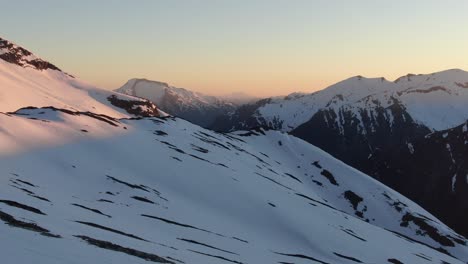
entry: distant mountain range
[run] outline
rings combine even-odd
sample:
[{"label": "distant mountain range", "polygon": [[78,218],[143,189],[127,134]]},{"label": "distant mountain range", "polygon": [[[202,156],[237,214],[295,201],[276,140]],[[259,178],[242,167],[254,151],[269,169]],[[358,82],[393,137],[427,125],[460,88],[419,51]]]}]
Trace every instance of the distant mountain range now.
[{"label": "distant mountain range", "polygon": [[[349,153],[370,166],[382,181],[390,181],[390,172],[395,170],[395,187],[404,180],[400,191],[413,190],[418,200],[430,191],[437,203],[422,204],[433,210],[445,205],[451,221],[466,189],[466,165],[467,123],[463,119],[463,104],[455,104],[465,96],[463,71],[450,71],[423,77],[436,85],[411,87],[390,94],[393,84],[380,79],[369,80],[361,77],[351,79],[352,89],[328,89],[312,95],[296,94],[280,99],[267,99],[241,106],[155,82],[135,79],[128,82],[126,95],[97,88],[63,72],[59,68],[6,40],[0,39],[0,224],[2,263],[256,263],[441,263],[462,264],[468,261],[468,241],[430,213],[406,197],[296,136],[312,141],[349,163],[353,160]],[[211,126],[217,125],[230,131],[232,127],[244,130],[224,133],[202,128],[183,119],[170,116],[170,109],[204,109],[209,106],[230,105],[231,110],[223,112]],[[445,104],[429,116],[419,115],[424,109],[420,99],[435,105],[442,98],[453,105],[452,114],[444,112]],[[312,98],[322,94],[330,94],[328,103]],[[446,177],[447,169],[457,173]],[[252,126],[269,126],[264,128],[246,129]],[[465,216],[463,212],[457,212],[462,220]]]}]

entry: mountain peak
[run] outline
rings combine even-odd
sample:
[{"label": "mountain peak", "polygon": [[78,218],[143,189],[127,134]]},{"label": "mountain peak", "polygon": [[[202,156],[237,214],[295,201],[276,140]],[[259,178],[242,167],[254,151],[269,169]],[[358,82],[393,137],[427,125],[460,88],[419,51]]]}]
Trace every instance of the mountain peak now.
[{"label": "mountain peak", "polygon": [[38,57],[31,52],[7,40],[0,37],[0,59],[1,59],[9,63],[15,64],[24,68],[28,67],[36,69],[41,71],[51,69],[49,70],[54,70],[62,72],[62,70],[50,63]]}]

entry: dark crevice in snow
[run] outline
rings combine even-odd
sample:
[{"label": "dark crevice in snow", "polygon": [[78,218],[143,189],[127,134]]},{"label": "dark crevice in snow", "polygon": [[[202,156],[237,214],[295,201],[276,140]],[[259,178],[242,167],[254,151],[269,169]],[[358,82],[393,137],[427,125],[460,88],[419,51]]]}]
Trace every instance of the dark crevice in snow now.
[{"label": "dark crevice in snow", "polygon": [[196,135],[191,135],[194,137],[208,144],[212,144],[211,145],[215,146],[228,150],[230,150],[230,148],[229,148],[223,144],[218,142],[219,141],[212,140]]},{"label": "dark crevice in snow", "polygon": [[193,150],[203,153],[208,153],[209,151],[209,150],[198,146],[193,144],[191,144]]},{"label": "dark crevice in snow", "polygon": [[96,201],[100,202],[113,203],[115,202],[105,199],[100,199]]},{"label": "dark crevice in snow", "polygon": [[74,237],[76,237],[81,239],[85,241],[89,244],[105,249],[124,253],[128,255],[134,256],[145,260],[160,263],[170,263],[175,264],[175,263],[157,255],[150,253],[148,253],[134,249],[125,247],[106,241],[100,240],[85,236],[78,235]]},{"label": "dark crevice in snow", "polygon": [[60,112],[74,116],[79,116],[84,115],[90,117],[108,124],[112,126],[117,127],[119,122],[118,120],[109,116],[101,114],[97,114],[92,112],[86,111],[88,112],[76,111],[69,110],[67,109],[57,108],[53,106],[42,107],[40,108],[32,106],[27,106],[29,107],[24,107],[12,113],[12,114],[19,115],[27,116],[29,115],[28,111],[31,110],[44,109],[48,109],[54,111]]},{"label": "dark crevice in snow", "polygon": [[170,157],[173,158],[173,159],[178,161],[181,162],[182,162],[182,160],[176,157],[172,156]]},{"label": "dark crevice in snow", "polygon": [[426,246],[430,248],[438,251],[451,257],[455,257],[454,256],[450,254],[447,250],[441,247],[437,248],[430,245],[414,239],[410,237],[400,233],[392,230],[386,229],[387,231],[391,232],[395,235],[400,238],[402,238],[410,242],[420,244]]},{"label": "dark crevice in snow", "polygon": [[165,258],[181,263],[186,263],[183,261],[178,259],[168,256]]},{"label": "dark crevice in snow", "polygon": [[130,234],[114,229],[97,224],[89,222],[80,221],[76,221],[74,222],[78,223],[92,227],[108,231],[114,233],[118,234],[132,238],[139,240],[148,242],[148,241],[137,236]]},{"label": "dark crevice in snow", "polygon": [[154,204],[156,203],[144,197],[136,196],[134,196],[130,197],[136,200],[141,201],[147,203]]},{"label": "dark crevice in snow", "polygon": [[169,135],[165,132],[160,130],[155,130],[153,134],[160,136],[164,136]]},{"label": "dark crevice in snow", "polygon": [[108,179],[114,180],[113,181],[127,186],[133,189],[138,189],[147,192],[149,192],[146,186],[133,184],[123,181],[109,175],[106,175]]},{"label": "dark crevice in snow", "polygon": [[321,182],[316,180],[312,180],[312,182],[313,182],[319,186],[323,186],[323,182],[322,184]]},{"label": "dark crevice in snow", "polygon": [[212,234],[215,234],[222,237],[226,237],[225,236],[208,230],[196,227],[191,225],[179,223],[175,221],[170,220],[163,218],[160,217],[143,214],[141,216],[149,218],[158,220],[166,223],[183,227],[197,230],[205,232]]},{"label": "dark crevice in snow", "polygon": [[333,254],[341,258],[353,261],[353,262],[362,263],[364,263],[358,259],[357,259],[353,257],[347,256],[334,252],[333,253]]},{"label": "dark crevice in snow", "polygon": [[367,242],[367,240],[360,237],[355,234],[352,230],[348,229],[344,229],[342,228],[341,230],[349,235],[354,237],[364,242]]},{"label": "dark crevice in snow", "polygon": [[392,258],[387,260],[389,263],[398,264],[405,264],[397,259],[393,258]]},{"label": "dark crevice in snow", "polygon": [[432,261],[432,259],[422,254],[416,254],[418,253],[414,254],[412,254],[423,259],[430,261]]},{"label": "dark crevice in snow", "polygon": [[320,169],[322,169],[322,167],[319,163],[319,161],[315,161],[311,164]]},{"label": "dark crevice in snow", "polygon": [[222,252],[231,254],[235,255],[239,255],[239,254],[234,252],[222,249],[200,242],[190,239],[181,238],[177,238],[177,239],[185,242],[200,245],[209,248],[217,250]]},{"label": "dark crevice in snow", "polygon": [[43,201],[50,202],[52,202],[46,198],[39,196],[38,196],[34,194],[30,194],[30,196],[38,199]]},{"label": "dark crevice in snow", "polygon": [[289,190],[294,191],[294,190],[289,187],[286,186],[282,184],[277,181],[272,179],[257,172],[254,173],[276,184],[280,186]]},{"label": "dark crevice in snow", "polygon": [[18,220],[11,215],[8,214],[1,211],[0,212],[0,219],[10,226],[20,228],[39,233],[45,236],[57,238],[61,238],[61,236],[50,233],[50,231],[34,223],[25,222],[20,220]]},{"label": "dark crevice in snow", "polygon": [[109,218],[111,218],[111,216],[103,213],[99,210],[87,207],[79,204],[74,203],[72,204],[71,205],[82,208],[89,211],[93,212],[97,214],[105,216]]},{"label": "dark crevice in snow", "polygon": [[40,210],[36,208],[14,201],[8,200],[0,200],[0,204],[1,203],[14,207],[22,209],[28,211],[38,214],[43,215],[47,215],[44,213]]},{"label": "dark crevice in snow", "polygon": [[273,253],[284,256],[292,257],[297,258],[310,260],[323,264],[330,264],[330,263],[323,261],[320,260],[312,257],[301,254],[291,254],[275,252]]},{"label": "dark crevice in snow", "polygon": [[293,179],[301,183],[303,182],[296,177],[289,173],[284,173],[284,174]]},{"label": "dark crevice in snow", "polygon": [[27,185],[31,187],[37,187],[37,186],[27,181],[19,179],[16,179],[16,181],[20,182]]},{"label": "dark crevice in snow", "polygon": [[213,163],[203,158],[197,156],[193,154],[187,154],[190,156],[199,160],[204,161],[208,163],[213,164]]},{"label": "dark crevice in snow", "polygon": [[334,210],[338,210],[337,209],[330,205],[319,201],[312,198],[306,195],[298,193],[296,193],[296,195],[304,198],[311,201],[318,203],[327,207]]},{"label": "dark crevice in snow", "polygon": [[190,251],[201,255],[208,256],[214,258],[220,259],[228,262],[239,264],[244,264],[241,262],[237,261],[226,258],[221,256],[213,255],[197,251],[188,249],[188,251]]},{"label": "dark crevice in snow", "polygon": [[234,239],[244,243],[250,243],[248,241],[235,237],[231,237]]},{"label": "dark crevice in snow", "polygon": [[10,185],[10,186],[20,190],[28,194],[28,195],[32,195],[35,193],[25,188],[17,187],[19,186]]}]

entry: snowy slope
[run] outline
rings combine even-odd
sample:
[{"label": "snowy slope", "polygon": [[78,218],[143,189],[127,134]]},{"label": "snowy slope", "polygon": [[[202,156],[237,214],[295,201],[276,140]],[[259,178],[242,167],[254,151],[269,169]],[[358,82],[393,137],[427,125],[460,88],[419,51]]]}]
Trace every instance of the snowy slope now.
[{"label": "snowy slope", "polygon": [[235,109],[235,104],[214,96],[210,96],[184,89],[171,86],[166,83],[144,79],[130,79],[124,86],[114,91],[121,93],[147,99],[154,103],[164,111],[172,115],[180,117],[199,125],[206,127],[210,125],[217,117],[225,115],[231,112]]},{"label": "snowy slope", "polygon": [[90,111],[115,117],[129,117],[134,115],[125,109],[113,105],[109,98],[111,97],[121,102],[133,103],[133,106],[142,108],[141,114],[146,115],[157,113],[156,107],[145,100],[97,88],[68,74],[63,72],[55,66],[43,60],[26,50],[0,37],[0,111],[6,112],[15,111],[20,108],[28,106],[42,107],[45,106],[54,106],[60,108],[64,108],[76,111]]},{"label": "snowy slope", "polygon": [[302,140],[280,132],[259,130],[222,134],[203,129],[183,120],[172,118],[114,119],[95,114],[73,112],[50,108],[20,110],[17,114],[0,114],[0,233],[4,239],[0,240],[2,250],[9,253],[2,256],[2,263],[103,263],[146,263],[150,261],[166,263],[464,263],[468,260],[466,241],[410,200]]}]

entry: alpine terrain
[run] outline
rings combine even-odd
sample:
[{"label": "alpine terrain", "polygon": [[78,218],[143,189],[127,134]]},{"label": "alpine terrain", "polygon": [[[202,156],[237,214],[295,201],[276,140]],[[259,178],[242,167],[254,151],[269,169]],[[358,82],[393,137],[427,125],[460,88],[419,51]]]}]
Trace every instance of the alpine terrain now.
[{"label": "alpine terrain", "polygon": [[[301,125],[305,127],[312,116],[283,121],[276,116],[283,103],[283,109],[313,96],[302,96],[266,103],[282,131],[259,129],[221,133],[205,129],[179,118],[168,116],[150,101],[100,89],[79,80],[13,43],[2,39],[0,50],[0,224],[2,263],[323,263],[467,263],[468,257],[467,240],[406,197],[303,140],[285,132],[301,135]],[[438,122],[436,116],[430,115],[424,120],[413,114],[421,107],[409,108],[412,96],[411,90],[402,89],[400,98],[377,90],[380,105],[371,101],[361,103],[376,106],[369,111],[375,114],[366,124],[360,110],[344,103],[353,89],[342,89],[342,98],[331,96],[329,108],[317,111],[340,135],[348,135],[348,127],[355,127],[356,133],[351,139],[376,133],[379,123],[370,120],[392,117],[394,125],[411,124],[419,130],[407,145],[409,152],[418,153],[432,146],[439,151],[450,146],[453,163],[461,162],[460,145],[454,145],[466,132],[466,124],[461,125],[463,116]],[[348,111],[338,115],[355,114],[349,123],[338,123],[332,108],[339,105]],[[456,193],[462,192],[463,179],[456,176],[449,189]],[[382,80],[356,80],[352,82],[382,82],[382,86],[393,85]],[[441,85],[446,91],[463,95],[461,90]],[[434,145],[425,145],[419,134]],[[375,148],[373,154],[383,159]]]},{"label": "alpine terrain", "polygon": [[232,115],[219,119],[212,128],[222,131],[230,131],[260,126],[265,126],[284,131],[310,142],[348,164],[368,174],[414,200],[460,233],[468,235],[468,172],[468,132],[466,124],[468,117],[468,72],[454,69],[436,73],[404,76],[393,82],[388,81],[383,78],[366,78],[359,76],[345,80],[316,93],[308,94],[292,94],[283,98],[274,98],[261,100],[255,103],[242,106]]}]

